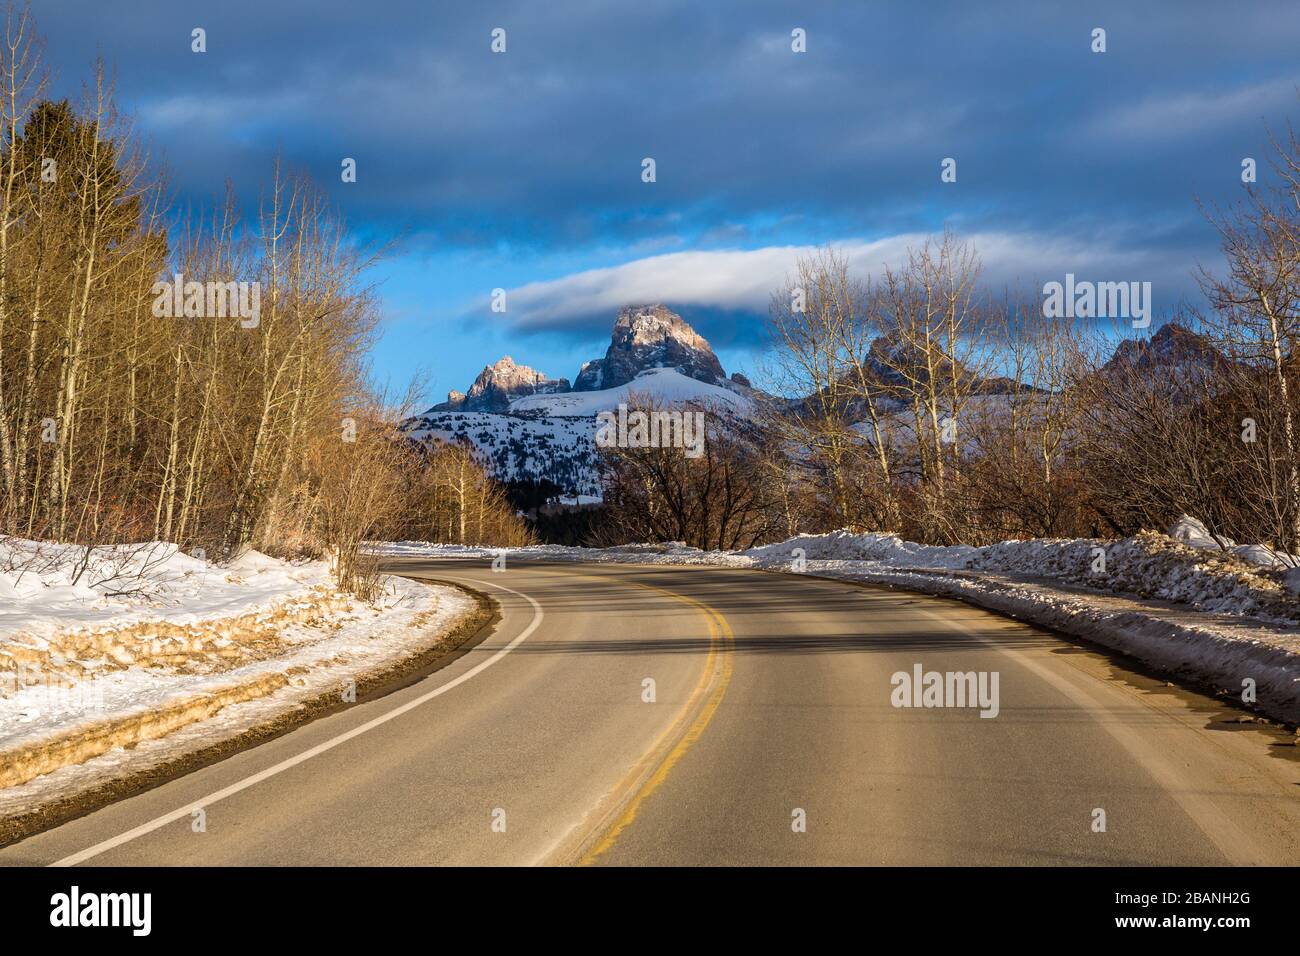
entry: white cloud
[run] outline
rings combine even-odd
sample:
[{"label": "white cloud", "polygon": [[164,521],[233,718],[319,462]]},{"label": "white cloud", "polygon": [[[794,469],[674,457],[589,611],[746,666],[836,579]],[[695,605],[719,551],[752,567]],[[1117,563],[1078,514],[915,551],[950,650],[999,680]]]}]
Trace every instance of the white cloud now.
[{"label": "white cloud", "polygon": [[1293,76],[1226,90],[1169,93],[1148,97],[1136,103],[1107,111],[1093,118],[1089,124],[1091,133],[1125,139],[1166,137],[1248,121],[1257,124],[1263,118],[1286,108],[1288,103],[1295,104],[1298,83]]},{"label": "white cloud", "polygon": [[300,91],[289,90],[276,93],[260,92],[256,94],[216,95],[174,94],[147,100],[140,105],[138,112],[146,127],[165,132],[193,126],[236,126],[258,117],[277,116],[300,111],[308,105],[307,97]]},{"label": "white cloud", "polygon": [[[519,328],[558,329],[580,325],[595,317],[606,319],[625,306],[661,302],[680,309],[713,308],[765,312],[772,292],[780,288],[800,257],[815,251],[815,247],[787,245],[747,250],[691,251],[648,256],[614,267],[589,270],[547,281],[531,283],[508,291],[508,319]],[[1067,272],[1096,281],[1152,281],[1157,309],[1171,304],[1193,286],[1189,274],[1196,263],[1167,251],[1119,247],[1090,240],[1030,233],[988,233],[961,236],[972,244],[982,259],[984,280],[995,287],[1006,285],[1028,289],[1028,283],[1060,278]],[[885,265],[899,266],[909,248],[921,245],[927,236],[911,232],[873,241],[854,239],[828,243],[847,257],[853,270],[862,276],[879,274]]]}]

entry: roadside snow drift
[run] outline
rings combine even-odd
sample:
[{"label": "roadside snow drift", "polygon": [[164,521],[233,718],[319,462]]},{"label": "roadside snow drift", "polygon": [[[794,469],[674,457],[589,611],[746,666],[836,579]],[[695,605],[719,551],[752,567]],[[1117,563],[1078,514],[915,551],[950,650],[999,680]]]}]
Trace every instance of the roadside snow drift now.
[{"label": "roadside snow drift", "polygon": [[[285,562],[251,551],[221,568],[160,543],[87,549],[10,540],[0,543],[0,789],[0,816],[50,795],[162,759],[207,738],[209,742],[324,693],[344,692],[348,684],[434,647],[451,626],[474,609],[475,601],[459,590],[390,578],[383,597],[373,606],[336,590],[325,562]],[[192,725],[197,732],[178,740],[177,732]]]}]

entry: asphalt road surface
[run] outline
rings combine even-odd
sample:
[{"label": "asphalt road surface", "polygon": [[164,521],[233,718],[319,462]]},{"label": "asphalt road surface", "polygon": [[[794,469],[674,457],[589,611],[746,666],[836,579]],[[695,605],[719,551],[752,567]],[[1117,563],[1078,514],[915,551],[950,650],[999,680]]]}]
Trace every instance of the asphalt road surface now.
[{"label": "asphalt road surface", "polygon": [[[1289,736],[1215,700],[1136,673],[1122,663],[1053,635],[955,602],[801,576],[709,568],[517,563],[497,574],[486,563],[410,560],[392,562],[401,573],[469,584],[499,600],[503,619],[483,642],[419,683],[344,711],[0,851],[3,864],[670,864],[1300,864],[1300,750]],[[974,707],[895,708],[892,675],[925,671],[998,673],[998,714],[984,719]],[[195,832],[193,810],[202,807],[207,832]]]}]

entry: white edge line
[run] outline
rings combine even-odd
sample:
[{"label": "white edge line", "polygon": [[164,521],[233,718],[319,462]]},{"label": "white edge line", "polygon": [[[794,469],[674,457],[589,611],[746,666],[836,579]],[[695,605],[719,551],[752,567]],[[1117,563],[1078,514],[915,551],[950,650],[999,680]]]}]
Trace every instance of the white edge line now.
[{"label": "white edge line", "polygon": [[192,814],[194,810],[202,809],[223,800],[367,732],[435,698],[469,680],[501,659],[530,636],[540,625],[544,616],[541,606],[532,597],[504,586],[489,582],[482,582],[522,598],[534,608],[533,620],[521,633],[491,656],[452,680],[380,716],[207,796],[98,844],[49,864],[52,868],[74,866]]}]

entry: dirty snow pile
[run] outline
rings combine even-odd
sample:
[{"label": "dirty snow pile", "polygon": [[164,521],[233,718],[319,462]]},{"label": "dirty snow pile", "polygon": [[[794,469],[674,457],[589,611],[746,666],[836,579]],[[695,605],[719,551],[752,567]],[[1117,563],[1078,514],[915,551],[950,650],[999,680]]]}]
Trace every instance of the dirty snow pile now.
[{"label": "dirty snow pile", "polygon": [[0,816],[30,802],[128,770],[132,772],[272,718],[307,700],[429,649],[474,603],[461,591],[389,577],[382,597],[371,605],[337,590],[325,562],[286,562],[252,551],[221,567],[188,555],[165,542],[87,549],[10,539],[0,542],[0,789]]},{"label": "dirty snow pile", "polygon": [[[1165,534],[1147,531],[1122,540],[1076,539],[1009,541],[983,547],[920,545],[889,534],[857,534],[846,531],[800,536],[739,552],[703,552],[678,542],[599,549],[540,546],[509,550],[511,558],[755,568],[878,583],[955,598],[1078,636],[1133,656],[1160,670],[1239,695],[1245,677],[1256,682],[1259,709],[1288,723],[1300,721],[1300,577],[1297,559],[1260,545],[1244,546],[1212,535],[1200,521],[1185,515]],[[406,542],[376,547],[385,554],[434,557],[489,557],[497,551]]]}]

